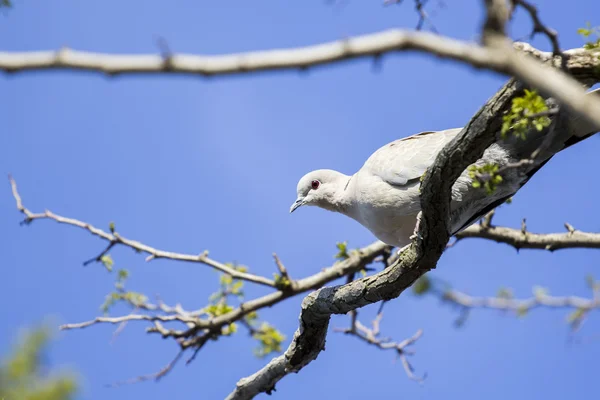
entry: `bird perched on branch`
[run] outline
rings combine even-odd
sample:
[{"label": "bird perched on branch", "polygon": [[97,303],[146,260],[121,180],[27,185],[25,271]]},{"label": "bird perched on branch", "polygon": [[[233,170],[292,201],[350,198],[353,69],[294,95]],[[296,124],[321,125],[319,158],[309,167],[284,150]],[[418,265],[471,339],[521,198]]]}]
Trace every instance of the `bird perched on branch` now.
[{"label": "bird perched on branch", "polygon": [[[437,155],[463,128],[424,132],[388,143],[373,153],[358,172],[350,176],[334,170],[322,169],[309,172],[300,179],[297,186],[297,198],[290,209],[290,213],[305,205],[315,206],[343,214],[357,221],[372,232],[381,241],[392,246],[403,247],[411,242],[421,207],[419,194],[420,180]],[[548,127],[540,130],[532,127],[522,134],[505,136],[498,132],[497,141],[488,148],[477,162],[465,170],[453,185],[452,193],[450,223],[451,235],[467,227],[512,196],[547,162],[557,153],[594,134],[600,130],[580,118],[558,110],[554,104],[554,111]],[[545,101],[552,107],[553,99]],[[588,93],[600,94],[600,89]]]}]

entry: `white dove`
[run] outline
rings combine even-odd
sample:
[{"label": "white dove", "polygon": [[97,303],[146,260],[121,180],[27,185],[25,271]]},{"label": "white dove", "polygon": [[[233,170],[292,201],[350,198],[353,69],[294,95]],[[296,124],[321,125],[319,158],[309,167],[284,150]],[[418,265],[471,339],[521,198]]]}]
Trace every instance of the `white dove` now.
[{"label": "white dove", "polygon": [[[290,209],[290,213],[304,205],[315,206],[343,214],[357,221],[372,232],[382,242],[400,248],[410,244],[420,207],[419,189],[421,176],[434,161],[438,152],[460,132],[462,128],[445,130],[424,132],[391,142],[380,148],[370,156],[359,171],[349,176],[334,170],[322,169],[309,172],[300,179],[297,186],[297,198]],[[551,146],[537,156],[536,163],[528,167],[509,169],[503,173],[503,181],[492,194],[487,194],[485,190],[473,188],[471,179],[466,169],[453,186],[451,208],[451,235],[467,227],[512,196],[556,153],[594,134],[599,131],[579,117],[571,117],[561,133],[555,136]],[[545,133],[532,129],[524,140],[514,137],[507,140],[500,139],[486,150],[476,165],[494,163],[501,167],[528,157],[542,144]],[[589,93],[600,93],[599,89]]]}]

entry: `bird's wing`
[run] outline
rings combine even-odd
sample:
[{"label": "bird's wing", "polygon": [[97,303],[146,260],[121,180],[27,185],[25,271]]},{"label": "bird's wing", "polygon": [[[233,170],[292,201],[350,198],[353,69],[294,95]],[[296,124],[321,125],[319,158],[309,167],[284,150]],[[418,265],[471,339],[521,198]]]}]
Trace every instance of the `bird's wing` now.
[{"label": "bird's wing", "polygon": [[392,185],[399,186],[403,186],[416,179],[419,179],[430,165],[434,162],[436,156],[442,148],[460,132],[463,128],[456,128],[440,131],[422,132],[418,134],[394,141],[380,148],[371,155],[365,163],[362,168],[371,174],[379,177],[383,180]]}]

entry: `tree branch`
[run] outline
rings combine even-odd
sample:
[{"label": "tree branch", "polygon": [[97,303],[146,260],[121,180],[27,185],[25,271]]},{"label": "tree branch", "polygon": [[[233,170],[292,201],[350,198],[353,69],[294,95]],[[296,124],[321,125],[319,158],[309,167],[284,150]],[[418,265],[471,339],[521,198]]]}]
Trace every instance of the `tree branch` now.
[{"label": "tree branch", "polygon": [[397,297],[421,276],[435,267],[449,239],[449,219],[451,187],[467,166],[476,161],[493,142],[501,124],[499,115],[510,106],[510,102],[518,91],[519,85],[511,81],[479,111],[466,127],[441,151],[425,175],[421,188],[421,206],[423,214],[417,238],[402,254],[396,263],[376,274],[339,286],[322,288],[310,294],[304,299],[300,316],[300,325],[285,353],[275,358],[255,374],[240,380],[228,399],[250,399],[262,392],[271,393],[276,383],[291,372],[297,372],[317,357],[324,347],[329,321],[332,314],[344,314],[366,305]]},{"label": "tree branch", "polygon": [[[111,233],[106,232],[88,223],[78,220],[57,215],[48,210],[42,213],[34,213],[29,210],[23,205],[22,200],[18,192],[16,181],[9,174],[9,179],[18,210],[26,216],[22,224],[29,224],[35,220],[42,219],[50,219],[60,223],[78,227],[86,230],[93,235],[101,238],[109,242],[109,246],[98,256],[91,260],[96,261],[100,261],[101,256],[105,254],[115,245],[120,244],[139,252],[147,253],[149,256],[146,261],[160,258],[205,264],[217,270],[232,276],[234,278],[251,282],[271,287],[275,287],[275,283],[273,280],[260,276],[239,271],[224,264],[216,261],[209,258],[207,251],[197,255],[177,253],[160,250],[154,248],[134,240],[128,239],[115,232]],[[87,260],[84,265],[89,264]]]},{"label": "tree branch", "polygon": [[[332,281],[362,269],[376,258],[389,252],[390,247],[379,241],[351,253],[349,258],[306,278],[294,281],[294,288],[289,290],[280,290],[246,302],[226,314],[208,319],[193,319],[194,331],[211,328],[216,329],[237,321],[249,313],[278,303],[290,297],[319,288]],[[114,322],[110,321],[97,321],[93,320],[81,323],[68,325],[63,329],[71,329],[90,325],[95,322]],[[197,310],[183,315],[200,316],[202,310]],[[139,318],[134,317],[130,319],[153,320],[151,316],[144,316]],[[144,304],[139,308],[147,308]],[[148,309],[155,310],[155,306]],[[190,335],[192,331],[185,334]]]},{"label": "tree branch", "polygon": [[[132,304],[136,309],[162,313],[157,315],[134,313],[118,317],[99,317],[88,321],[60,326],[62,330],[81,329],[100,323],[121,324],[131,321],[151,321],[154,325],[146,330],[150,333],[158,333],[164,338],[171,337],[175,339],[183,350],[192,347],[196,348],[191,360],[208,340],[219,336],[223,327],[242,319],[251,312],[276,304],[288,298],[310,290],[318,289],[327,283],[363,269],[377,258],[389,256],[392,247],[378,241],[361,249],[350,252],[349,257],[311,276],[297,280],[291,280],[281,261],[274,255],[279,270],[289,284],[281,286],[282,281],[276,287],[277,291],[243,303],[238,307],[222,315],[212,316],[203,309],[192,311],[186,311],[179,305],[171,307],[161,303],[155,305],[145,302]],[[58,222],[81,228],[109,242],[109,246],[100,254],[106,254],[111,247],[117,244],[122,244],[136,250],[145,252],[156,258],[157,256],[177,261],[189,261],[204,262],[184,254],[163,252],[133,240],[126,239],[114,232],[114,227],[111,223],[111,234],[82,221],[56,215],[48,211],[41,213],[33,213],[23,205],[15,180],[9,177],[18,210],[26,216],[22,224],[28,224],[37,219],[52,219]],[[161,323],[181,322],[188,328],[181,330],[167,329]],[[245,276],[255,276],[235,270],[233,278],[241,279]],[[158,379],[165,374],[151,375]],[[226,266],[225,274],[231,269]],[[254,282],[255,278],[245,279]],[[136,378],[134,382],[140,381]]]},{"label": "tree branch", "polygon": [[529,15],[533,24],[533,28],[530,37],[531,40],[538,32],[544,34],[550,42],[552,46],[554,56],[561,56],[566,61],[562,55],[557,33],[554,29],[547,27],[541,20],[537,8],[532,4],[524,0],[510,0],[513,9],[517,6],[521,6]]},{"label": "tree branch", "polygon": [[[216,56],[176,55],[169,51],[159,55],[115,55],[80,52],[64,49],[57,52],[0,53],[0,70],[15,72],[31,70],[70,69],[101,72],[111,75],[126,73],[182,73],[209,76],[286,69],[301,69],[357,58],[372,57],[376,59],[388,52],[411,50],[424,52],[513,76],[538,89],[600,128],[600,99],[584,95],[584,90],[575,80],[555,69],[557,59],[526,44],[510,45],[503,36],[505,19],[489,14],[490,31],[496,33],[485,38],[485,47],[422,32],[387,31],[303,48]],[[479,112],[462,132],[442,150],[427,173],[422,185],[421,205],[423,216],[416,242],[409,246],[393,265],[379,273],[344,285],[321,289],[307,296],[302,305],[299,328],[286,352],[252,376],[241,380],[228,398],[251,398],[259,393],[272,391],[276,382],[291,372],[297,372],[317,357],[323,348],[331,314],[343,314],[369,304],[397,297],[418,278],[435,267],[449,239],[448,226],[451,187],[467,166],[477,160],[492,142],[501,125],[498,116],[507,110],[518,89],[516,82],[510,82]],[[238,320],[251,311],[274,304],[290,296],[319,287],[339,277],[358,270],[389,250],[383,243],[374,243],[346,260],[321,273],[296,281],[291,289],[278,291],[242,304],[239,308],[218,317],[193,321],[193,328],[179,334],[163,329],[157,317],[143,316],[156,324],[153,330],[168,336],[192,337],[181,343],[182,348],[193,347],[200,349],[214,331],[225,324]],[[60,216],[49,212],[34,214],[23,206],[14,181],[10,179],[18,209],[25,215],[24,224],[37,219],[52,219],[58,222],[80,227],[109,242],[103,256],[117,243],[148,254],[148,260],[159,258],[203,263],[239,279],[277,288],[276,282],[263,277],[241,272],[208,258],[208,254],[192,255],[167,252],[124,238],[115,232],[108,233],[81,221]],[[566,67],[575,78],[588,84],[600,81],[599,59],[578,49],[571,51]],[[525,54],[533,55],[552,65],[543,65]],[[204,335],[196,336],[197,331],[206,330]]]},{"label": "tree branch", "polygon": [[422,335],[423,331],[420,329],[412,336],[400,342],[394,342],[387,338],[383,338],[379,336],[380,332],[380,323],[383,316],[382,312],[378,313],[375,319],[372,323],[372,327],[368,328],[356,319],[356,310],[352,310],[351,327],[343,329],[337,327],[335,331],[354,336],[361,340],[382,350],[394,350],[401,361],[404,369],[408,377],[413,380],[420,382],[425,379],[414,375],[414,370],[406,356],[415,354],[413,350],[407,349],[407,347],[415,343]]},{"label": "tree branch", "polygon": [[523,249],[539,249],[553,251],[562,249],[577,248],[581,248],[600,249],[600,233],[591,233],[579,231],[574,229],[567,224],[569,227],[565,233],[551,233],[547,234],[533,233],[519,229],[477,224],[469,227],[454,235],[457,239],[455,243],[463,239],[470,238],[478,238],[485,239],[507,244],[518,250]]},{"label": "tree branch", "polygon": [[[81,52],[65,48],[55,52],[49,51],[20,53],[16,52],[0,52],[0,70],[7,72],[18,72],[30,70],[69,69],[101,72],[111,75],[130,73],[182,73],[209,76],[289,69],[302,69],[352,59],[370,57],[377,58],[386,53],[411,50],[429,53],[440,57],[463,62],[478,68],[484,68],[515,77],[554,98],[574,112],[600,128],[600,99],[584,96],[584,89],[561,71],[541,65],[538,61],[525,57],[514,50],[501,34],[495,40],[488,34],[485,47],[421,31],[411,32],[400,30],[389,30],[337,41],[293,49],[283,49],[225,55],[207,56],[184,54],[170,54],[166,58],[159,55],[121,55]],[[597,69],[586,71],[586,78],[600,81],[600,73]],[[542,55],[542,52],[530,51],[529,54]],[[515,44],[517,48],[528,47],[522,44]],[[552,59],[551,55],[544,54],[546,59]],[[600,65],[597,57],[593,63]]]},{"label": "tree branch", "polygon": [[208,76],[250,73],[254,72],[292,69],[301,70],[322,65],[353,59],[380,56],[386,53],[409,50],[425,51],[441,57],[466,61],[477,67],[482,67],[488,64],[485,49],[475,45],[425,32],[413,32],[394,29],[315,45],[288,49],[281,49],[221,55],[212,55],[172,54],[168,57],[158,54],[133,55],[86,52],[64,48],[57,51],[22,52],[0,52],[0,70],[10,73],[14,73],[35,70],[53,70],[60,69],[83,70],[103,73],[109,75],[136,73],[166,73],[193,74]]},{"label": "tree branch", "polygon": [[180,321],[186,323],[195,323],[195,318],[187,318],[181,315],[159,315],[155,316],[139,314],[129,314],[129,315],[118,317],[96,317],[95,319],[88,321],[79,323],[65,324],[60,326],[60,330],[82,329],[98,323],[118,324],[127,321],[141,320],[169,322],[174,321]]},{"label": "tree branch", "polygon": [[443,297],[445,301],[449,301],[466,308],[482,308],[513,311],[523,313],[538,307],[561,308],[570,308],[583,310],[587,312],[593,309],[600,309],[600,298],[587,298],[572,296],[557,297],[542,293],[539,293],[530,298],[524,299],[518,299],[498,297],[474,297],[462,292],[454,290],[448,290],[443,293]]},{"label": "tree branch", "polygon": [[[534,287],[532,297],[524,299],[515,299],[510,289],[502,288],[495,297],[474,297],[456,290],[447,288],[447,284],[437,287],[429,282],[425,292],[429,291],[440,298],[443,302],[460,307],[461,313],[455,324],[460,325],[465,322],[470,310],[477,308],[492,309],[512,312],[521,318],[533,309],[542,307],[549,308],[567,308],[572,310],[567,319],[573,331],[579,328],[591,311],[600,309],[600,283],[590,276],[585,279],[592,292],[591,298],[587,298],[575,296],[551,296],[546,289],[539,287]],[[429,279],[427,276],[421,279]]]}]

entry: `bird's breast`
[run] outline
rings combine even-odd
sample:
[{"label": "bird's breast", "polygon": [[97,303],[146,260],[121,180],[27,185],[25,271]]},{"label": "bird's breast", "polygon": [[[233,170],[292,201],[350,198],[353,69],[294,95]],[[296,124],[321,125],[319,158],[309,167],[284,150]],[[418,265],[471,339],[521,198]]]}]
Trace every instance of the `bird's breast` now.
[{"label": "bird's breast", "polygon": [[[392,186],[383,181],[371,182],[367,185],[362,185],[359,179],[355,188],[355,204],[353,204],[352,217],[372,232],[377,238],[385,243],[395,246],[403,246],[410,243],[410,237],[413,233],[416,221],[416,216],[420,210],[420,203],[418,189],[418,183],[401,187]],[[368,190],[361,189],[368,188]]]}]

